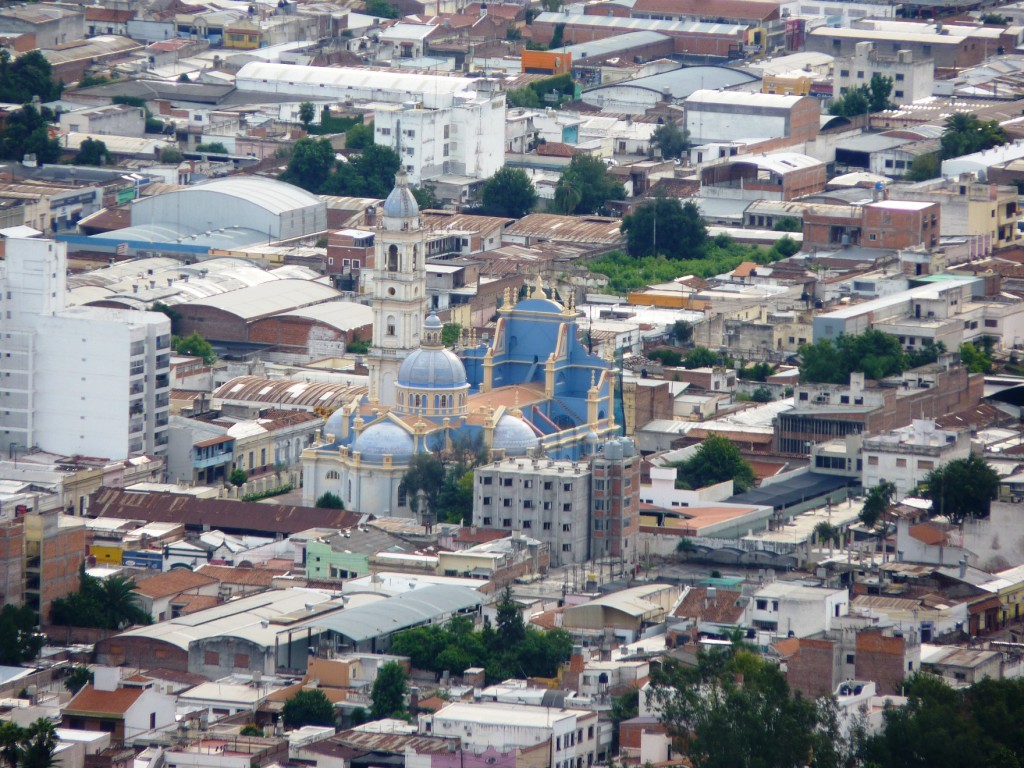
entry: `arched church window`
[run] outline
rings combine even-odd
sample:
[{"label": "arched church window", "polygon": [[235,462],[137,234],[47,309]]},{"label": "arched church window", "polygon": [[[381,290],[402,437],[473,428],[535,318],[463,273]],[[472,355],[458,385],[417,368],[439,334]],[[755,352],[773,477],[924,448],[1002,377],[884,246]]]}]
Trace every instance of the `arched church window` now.
[{"label": "arched church window", "polygon": [[398,271],[399,268],[398,249],[396,245],[393,244],[389,246],[387,256],[387,271]]},{"label": "arched church window", "polygon": [[415,244],[412,250],[412,265],[413,269],[416,269],[418,265],[418,248]]},{"label": "arched church window", "polygon": [[327,472],[326,477],[327,480],[339,480],[340,476],[339,472],[335,470],[330,470],[332,471]]},{"label": "arched church window", "polygon": [[396,336],[396,320],[394,316],[388,316],[386,322],[386,334],[389,336]]}]

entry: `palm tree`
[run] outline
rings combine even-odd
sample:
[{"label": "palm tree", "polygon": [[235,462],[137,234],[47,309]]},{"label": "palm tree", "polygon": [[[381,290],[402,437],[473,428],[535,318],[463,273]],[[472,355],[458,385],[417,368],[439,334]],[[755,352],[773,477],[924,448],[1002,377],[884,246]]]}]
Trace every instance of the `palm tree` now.
[{"label": "palm tree", "polygon": [[19,760],[19,746],[25,734],[24,729],[9,721],[2,721],[0,725],[0,765],[9,768],[17,768]]},{"label": "palm tree", "polygon": [[31,724],[25,731],[19,750],[19,756],[20,768],[51,768],[55,763],[54,754],[58,741],[54,726],[48,719],[40,718]]},{"label": "palm tree", "polygon": [[563,179],[557,184],[554,195],[554,208],[556,212],[566,215],[571,215],[582,200],[582,191],[568,181]]},{"label": "palm tree", "polygon": [[103,581],[98,595],[103,613],[107,621],[109,628],[118,629],[135,624],[150,624],[150,618],[143,609],[139,607],[138,597],[133,591],[137,586],[133,580],[118,576],[112,576]]}]

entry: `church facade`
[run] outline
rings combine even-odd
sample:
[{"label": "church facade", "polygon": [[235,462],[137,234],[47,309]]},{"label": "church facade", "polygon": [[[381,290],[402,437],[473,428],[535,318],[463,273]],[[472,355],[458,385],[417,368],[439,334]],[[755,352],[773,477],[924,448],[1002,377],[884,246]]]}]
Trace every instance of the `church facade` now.
[{"label": "church facade", "polygon": [[539,283],[528,287],[525,300],[507,292],[492,340],[480,344],[471,330],[453,352],[442,344],[443,325],[434,313],[426,316],[426,254],[418,207],[403,171],[383,206],[376,244],[372,291],[374,315],[372,345],[367,356],[369,395],[341,406],[325,423],[321,442],[303,452],[303,502],[311,506],[328,490],[341,498],[348,509],[380,516],[416,517],[416,503],[401,491],[402,480],[417,454],[429,452],[443,457],[458,452],[485,450],[489,459],[526,456],[581,460],[618,431],[614,414],[614,371],[611,361],[589,351],[579,340],[575,307],[550,299]]}]

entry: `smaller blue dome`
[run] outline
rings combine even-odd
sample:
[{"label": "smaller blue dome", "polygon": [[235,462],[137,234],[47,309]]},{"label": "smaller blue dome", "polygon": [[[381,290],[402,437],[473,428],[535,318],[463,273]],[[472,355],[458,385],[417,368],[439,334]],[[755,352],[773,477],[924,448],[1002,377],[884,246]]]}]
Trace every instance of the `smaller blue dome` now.
[{"label": "smaller blue dome", "polygon": [[408,178],[405,170],[400,170],[396,176],[395,186],[386,199],[383,206],[383,216],[391,218],[412,218],[418,216],[419,210],[415,197],[408,186]]},{"label": "smaller blue dome", "polygon": [[386,455],[390,455],[395,464],[405,464],[410,462],[415,451],[415,445],[412,436],[400,426],[390,421],[382,421],[367,428],[361,433],[354,443],[352,448],[354,452],[359,452],[363,461],[381,462]]},{"label": "smaller blue dome", "polygon": [[513,310],[546,313],[561,314],[564,308],[555,301],[545,298],[531,298],[521,301],[513,307]]},{"label": "smaller blue dome", "polygon": [[439,331],[443,330],[443,324],[437,316],[435,312],[431,312],[424,322],[424,326],[423,327],[425,331]]},{"label": "smaller blue dome", "polygon": [[506,413],[498,422],[494,429],[492,449],[503,449],[506,456],[514,457],[523,456],[538,445],[538,439],[535,433],[525,421]]},{"label": "smaller blue dome", "polygon": [[440,347],[420,348],[413,352],[403,361],[398,374],[398,384],[405,387],[414,388],[458,388],[467,384],[467,376],[463,362],[453,353]]},{"label": "smaller blue dome", "polygon": [[340,407],[330,415],[323,426],[323,435],[333,435],[336,443],[343,430],[344,420],[344,415]]}]

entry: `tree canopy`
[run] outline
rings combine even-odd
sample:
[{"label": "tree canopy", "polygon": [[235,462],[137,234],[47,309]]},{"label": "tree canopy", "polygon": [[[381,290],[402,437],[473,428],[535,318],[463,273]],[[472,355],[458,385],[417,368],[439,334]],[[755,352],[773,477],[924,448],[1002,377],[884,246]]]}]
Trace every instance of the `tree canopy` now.
[{"label": "tree canopy", "polygon": [[86,685],[92,683],[94,678],[93,672],[87,667],[83,666],[76,666],[71,671],[64,679],[64,687],[73,694],[77,693],[80,690]]},{"label": "tree canopy", "polygon": [[692,456],[674,465],[677,471],[676,488],[697,489],[732,480],[735,493],[741,493],[753,487],[755,479],[752,467],[742,456],[736,445],[726,438],[718,435],[712,434],[700,444]]},{"label": "tree canopy", "polygon": [[875,528],[884,518],[896,496],[896,486],[891,482],[884,480],[877,485],[869,489],[867,493],[859,515],[860,521],[868,528]]},{"label": "tree canopy", "polygon": [[699,209],[694,202],[688,201],[684,204],[677,198],[660,198],[639,207],[622,219],[621,230],[626,235],[628,254],[637,257],[662,254],[672,259],[689,259],[700,258],[704,255],[709,236]]},{"label": "tree canopy", "polygon": [[524,170],[503,165],[484,185],[481,194],[483,213],[493,216],[498,216],[518,219],[530,212],[536,204],[538,196],[530,179]]},{"label": "tree canopy", "polygon": [[334,706],[321,689],[304,689],[297,692],[292,698],[285,702],[282,714],[285,726],[291,729],[301,728],[306,725],[335,726],[336,722]]},{"label": "tree canopy", "polygon": [[46,718],[40,718],[26,727],[22,727],[10,721],[0,722],[0,766],[7,768],[52,768],[55,762],[54,755],[58,742],[54,724]]},{"label": "tree canopy", "polygon": [[15,160],[20,161],[26,154],[34,154],[39,163],[55,163],[59,161],[62,152],[59,140],[50,138],[48,124],[38,110],[29,103],[20,108],[7,115],[4,131],[0,135],[0,159]]},{"label": "tree canopy", "polygon": [[317,497],[315,504],[315,508],[328,509],[344,510],[345,506],[342,497],[332,492],[328,491]]},{"label": "tree canopy", "polygon": [[19,606],[7,603],[0,611],[0,665],[16,666],[35,659],[44,643],[44,638],[35,631],[38,621],[35,612],[27,606]]},{"label": "tree canopy", "polygon": [[625,198],[625,190],[622,184],[609,174],[605,163],[599,158],[583,154],[576,154],[562,172],[555,191],[555,212],[565,214],[592,214],[602,209],[607,200],[621,200]]},{"label": "tree canopy", "polygon": [[721,361],[719,355],[707,348],[702,346],[696,346],[686,354],[682,361],[683,367],[689,369],[712,367],[718,365]]},{"label": "tree canopy", "polygon": [[316,115],[316,106],[311,102],[305,101],[300,103],[298,113],[299,120],[307,132]]},{"label": "tree canopy", "polygon": [[681,128],[671,119],[656,128],[651,137],[651,144],[658,149],[662,157],[668,159],[680,158],[690,150],[690,137],[689,132],[685,127]]},{"label": "tree canopy", "polygon": [[996,120],[982,121],[976,114],[961,112],[949,116],[945,121],[943,133],[940,138],[942,159],[948,159],[977,152],[1004,144],[1008,141],[1006,133]]},{"label": "tree canopy", "polygon": [[880,379],[898,374],[909,368],[934,362],[944,350],[944,346],[927,344],[912,353],[906,353],[896,337],[873,329],[869,329],[860,334],[844,334],[835,339],[823,339],[813,344],[805,345],[800,348],[800,373],[802,382],[846,384],[852,372],[863,372],[868,379]]},{"label": "tree canopy", "polygon": [[848,89],[846,93],[833,100],[829,110],[830,114],[849,117],[892,109],[896,106],[889,98],[892,92],[894,82],[892,78],[876,72],[868,83]]},{"label": "tree canopy", "polygon": [[439,674],[445,671],[458,674],[471,667],[484,667],[488,681],[497,681],[513,677],[520,678],[531,676],[550,677],[557,675],[559,665],[569,659],[572,648],[572,638],[564,630],[542,631],[532,627],[525,627],[522,640],[511,646],[502,641],[500,633],[487,621],[481,630],[474,630],[472,622],[465,617],[458,617],[443,625],[430,625],[403,631],[394,637],[390,652],[410,657],[413,667]]},{"label": "tree canopy", "polygon": [[196,151],[212,154],[221,154],[223,155],[230,154],[226,146],[221,142],[211,142],[207,143],[201,143],[196,146]]},{"label": "tree canopy", "polygon": [[52,80],[52,67],[40,50],[34,50],[19,56],[12,63],[10,53],[5,49],[0,52],[0,101],[7,103],[23,104],[31,102],[34,96],[38,96],[41,102],[47,102],[59,98],[62,89],[60,85]]},{"label": "tree canopy", "polygon": [[172,345],[175,351],[184,355],[190,355],[202,358],[204,363],[208,365],[216,361],[216,355],[211,344],[200,335],[197,330],[190,335],[185,337],[175,337],[172,341]]},{"label": "tree canopy", "polygon": [[89,627],[118,630],[133,625],[151,624],[151,618],[139,605],[138,597],[133,591],[136,587],[135,581],[119,576],[110,576],[102,581],[86,574],[83,567],[80,572],[80,590],[52,601],[50,623],[60,626]]},{"label": "tree canopy", "polygon": [[672,657],[651,670],[652,699],[661,710],[661,721],[696,768],[805,768],[839,768],[854,749],[838,729],[837,722],[829,708],[792,693],[779,667],[740,647],[721,651],[698,651],[696,667],[691,667]]},{"label": "tree canopy", "polygon": [[442,485],[445,479],[445,468],[441,461],[432,453],[418,453],[403,477],[400,484],[400,493],[405,494],[412,509],[422,515],[439,513],[438,499]]},{"label": "tree canopy", "polygon": [[102,166],[111,163],[111,156],[109,151],[103,141],[87,138],[82,143],[75,159],[75,163],[81,165]]},{"label": "tree canopy", "polygon": [[932,514],[946,516],[954,525],[961,525],[967,518],[983,518],[989,515],[992,500],[997,499],[1000,482],[998,474],[982,457],[972,454],[968,458],[953,460],[933,470],[925,477],[923,496],[932,500]]},{"label": "tree canopy", "polygon": [[294,184],[312,192],[317,192],[325,183],[333,168],[335,161],[335,152],[328,139],[318,139],[302,138],[294,143],[286,170],[280,177],[281,180]]},{"label": "tree canopy", "polygon": [[379,667],[371,692],[371,699],[372,703],[371,716],[375,719],[382,719],[404,714],[406,710],[405,697],[408,690],[408,675],[402,665],[396,661],[389,661]]}]

